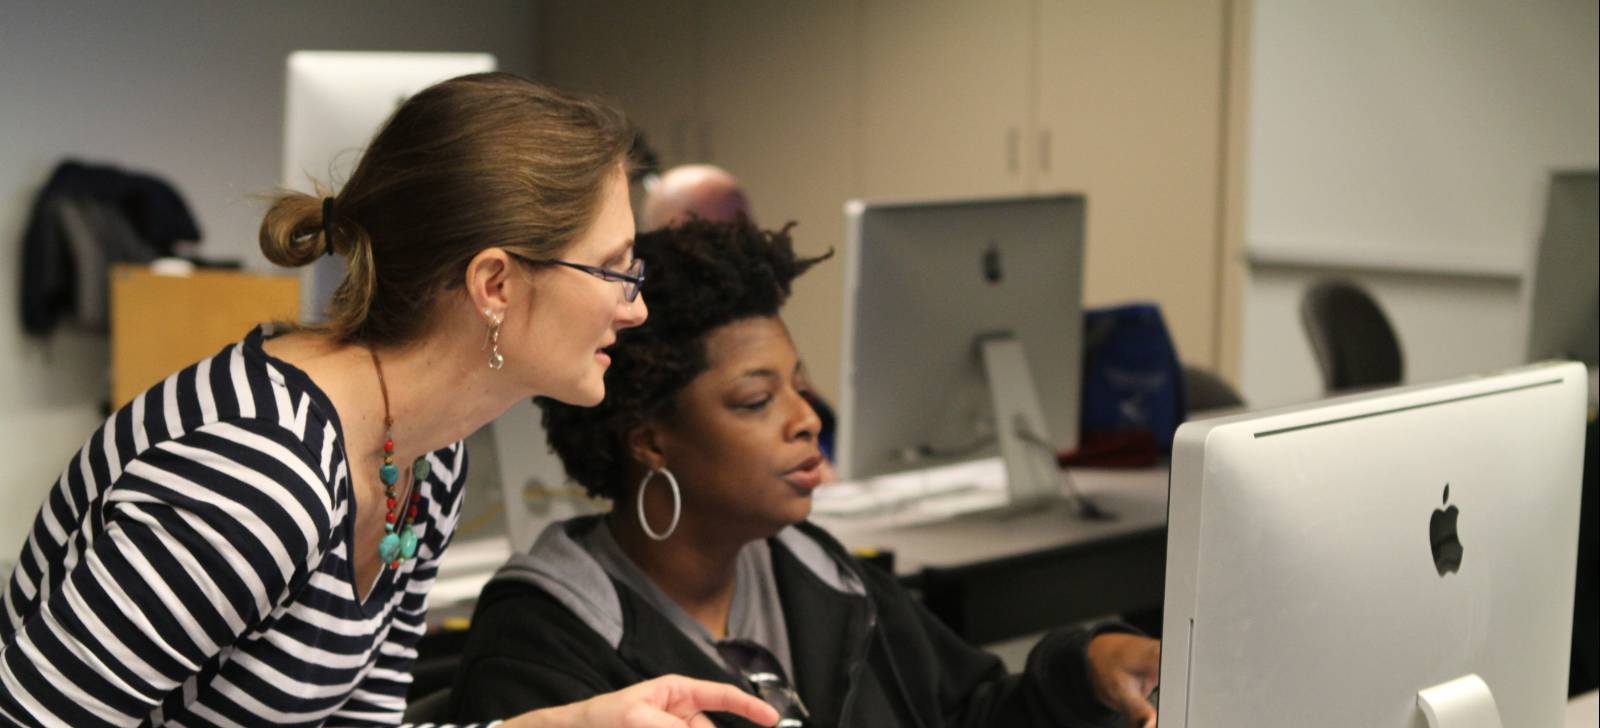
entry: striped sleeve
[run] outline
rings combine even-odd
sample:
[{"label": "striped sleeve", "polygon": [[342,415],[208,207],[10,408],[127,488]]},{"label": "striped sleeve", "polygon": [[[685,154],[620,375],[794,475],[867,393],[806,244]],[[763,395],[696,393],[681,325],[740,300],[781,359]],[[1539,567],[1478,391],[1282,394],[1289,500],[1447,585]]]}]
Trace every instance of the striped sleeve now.
[{"label": "striped sleeve", "polygon": [[60,586],[0,644],[0,717],[21,725],[129,726],[143,723],[165,698],[238,641],[309,578],[328,543],[332,507],[330,490],[302,442],[282,426],[253,419],[216,421],[150,447],[125,464],[113,485],[85,514]]},{"label": "striped sleeve", "polygon": [[408,691],[412,681],[411,671],[417,657],[416,647],[426,627],[427,596],[434,584],[440,560],[455,531],[465,494],[467,460],[465,447],[458,444],[450,451],[430,455],[430,489],[434,497],[426,499],[427,514],[418,521],[434,525],[421,540],[416,564],[403,591],[395,596],[399,601],[373,666],[340,711],[329,718],[327,726],[394,726],[402,720]]}]

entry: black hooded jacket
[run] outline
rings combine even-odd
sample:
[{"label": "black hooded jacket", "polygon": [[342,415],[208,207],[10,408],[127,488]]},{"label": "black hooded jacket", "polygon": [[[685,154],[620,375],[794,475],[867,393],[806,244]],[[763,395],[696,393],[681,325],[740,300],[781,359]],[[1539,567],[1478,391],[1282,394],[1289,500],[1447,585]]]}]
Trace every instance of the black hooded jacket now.
[{"label": "black hooded jacket", "polygon": [[109,265],[118,262],[144,263],[172,253],[175,241],[198,241],[202,234],[181,194],[169,183],[153,176],[126,172],[113,167],[88,165],[68,160],[59,165],[34,200],[22,245],[21,311],[24,329],[33,336],[47,336],[69,314],[89,330],[105,330]]},{"label": "black hooded jacket", "polygon": [[[813,524],[803,523],[767,540],[788,628],[796,687],[811,716],[809,725],[845,728],[926,728],[1120,725],[1119,718],[1094,699],[1086,662],[1087,643],[1096,633],[1125,630],[1121,625],[1050,633],[1031,652],[1024,674],[1009,675],[997,657],[966,644],[885,573],[854,561],[837,541]],[[635,591],[609,577],[572,536],[600,523],[596,517],[552,525],[529,553],[513,558],[482,592],[452,695],[452,713],[457,720],[495,719],[582,700],[670,673],[743,686]],[[748,721],[717,714],[719,726],[749,726]]]}]

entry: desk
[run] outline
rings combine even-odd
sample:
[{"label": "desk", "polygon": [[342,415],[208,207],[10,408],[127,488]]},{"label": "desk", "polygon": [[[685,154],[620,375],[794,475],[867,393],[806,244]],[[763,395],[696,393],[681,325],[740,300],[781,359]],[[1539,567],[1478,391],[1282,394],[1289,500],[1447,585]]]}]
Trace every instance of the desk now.
[{"label": "desk", "polygon": [[[1163,466],[1136,470],[1074,469],[1068,472],[1079,491],[1118,517],[1108,522],[1078,519],[1064,501],[1036,511],[1005,515],[974,514],[929,522],[913,513],[866,517],[817,516],[812,519],[851,548],[893,549],[897,574],[921,591],[928,607],[971,643],[988,643],[1102,616],[1160,609],[1164,584],[1168,470]],[[996,458],[960,467],[976,468],[980,487],[993,488],[1004,482],[1003,464]],[[937,468],[923,477],[945,477]]]},{"label": "desk", "polygon": [[[921,592],[927,606],[969,641],[982,644],[1043,631],[1048,628],[1108,615],[1160,609],[1163,586],[1168,471],[1166,466],[1134,470],[1074,469],[1069,472],[1079,490],[1118,518],[1096,522],[1080,520],[1063,502],[1039,511],[1004,516],[986,515],[959,516],[930,522],[913,512],[871,517],[814,517],[814,521],[852,548],[872,547],[895,550],[897,574]],[[446,554],[430,599],[432,619],[470,615],[473,600],[496,568],[510,556],[510,545],[502,536],[454,544]],[[998,457],[952,468],[931,469],[914,476],[937,479],[959,467],[986,489],[1004,488],[1004,469]]]}]

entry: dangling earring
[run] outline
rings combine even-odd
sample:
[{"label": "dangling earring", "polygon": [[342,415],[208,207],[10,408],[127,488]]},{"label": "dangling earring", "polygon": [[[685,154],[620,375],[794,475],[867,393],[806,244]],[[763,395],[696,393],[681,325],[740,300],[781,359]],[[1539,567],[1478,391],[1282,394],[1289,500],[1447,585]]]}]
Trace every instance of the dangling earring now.
[{"label": "dangling earring", "polygon": [[491,350],[488,365],[491,370],[499,370],[503,368],[504,358],[499,349],[498,343],[503,317],[499,314],[494,313],[491,309],[485,309],[484,314],[490,321],[485,343],[483,348]]},{"label": "dangling earring", "polygon": [[[671,471],[663,467],[649,472],[640,483],[636,500],[638,519],[642,529],[649,538],[656,541],[664,541],[674,532],[678,524],[681,513],[681,496],[678,484]],[[673,501],[673,513],[671,521],[665,532],[659,533],[653,531],[649,524],[645,513],[644,500],[645,491],[650,481],[658,472],[664,475],[671,489]]]}]

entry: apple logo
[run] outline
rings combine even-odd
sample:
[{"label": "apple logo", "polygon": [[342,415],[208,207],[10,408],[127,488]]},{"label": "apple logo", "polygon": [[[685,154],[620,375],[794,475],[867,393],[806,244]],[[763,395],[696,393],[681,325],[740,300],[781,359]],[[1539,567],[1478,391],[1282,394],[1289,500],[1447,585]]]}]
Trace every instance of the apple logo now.
[{"label": "apple logo", "polygon": [[[1458,537],[1457,529],[1458,507],[1449,504],[1448,508],[1434,510],[1430,522],[1430,538],[1433,560],[1440,576],[1459,570],[1463,552],[1463,547]],[[1444,488],[1443,502],[1448,506],[1449,488],[1448,482]]]}]

